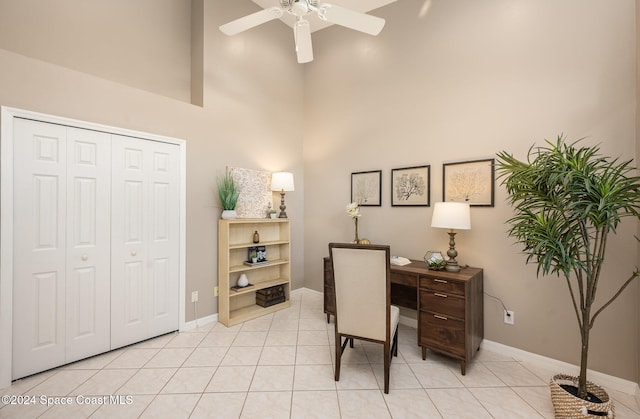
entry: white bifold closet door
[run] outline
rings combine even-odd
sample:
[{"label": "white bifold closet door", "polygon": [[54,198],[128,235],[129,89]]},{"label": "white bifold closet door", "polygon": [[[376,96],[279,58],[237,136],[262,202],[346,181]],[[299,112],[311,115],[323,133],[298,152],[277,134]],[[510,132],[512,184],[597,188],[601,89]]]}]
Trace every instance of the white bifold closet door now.
[{"label": "white bifold closet door", "polygon": [[110,134],[21,119],[16,119],[14,127],[14,192],[14,232],[13,377],[17,378],[110,350],[110,187],[111,165]]},{"label": "white bifold closet door", "polygon": [[180,226],[179,163],[179,145],[17,118],[14,123],[14,211],[13,346],[12,379],[19,378],[178,329],[179,325]]},{"label": "white bifold closet door", "polygon": [[114,135],[112,139],[113,154],[112,237],[111,243],[112,271],[111,291],[112,297],[112,319],[111,328],[113,349],[119,347],[178,329],[179,259],[179,203],[178,174],[179,147],[175,145]]}]

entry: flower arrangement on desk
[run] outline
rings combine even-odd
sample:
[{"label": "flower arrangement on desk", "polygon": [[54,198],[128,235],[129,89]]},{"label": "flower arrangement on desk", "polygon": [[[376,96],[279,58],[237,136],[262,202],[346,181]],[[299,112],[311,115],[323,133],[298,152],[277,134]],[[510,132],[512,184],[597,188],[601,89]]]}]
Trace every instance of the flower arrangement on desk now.
[{"label": "flower arrangement on desk", "polygon": [[346,207],[346,210],[350,217],[354,220],[355,226],[355,238],[353,242],[357,244],[357,243],[361,242],[360,241],[358,233],[358,220],[361,215],[360,211],[359,210],[359,204],[356,202],[351,202],[353,203],[349,203]]}]

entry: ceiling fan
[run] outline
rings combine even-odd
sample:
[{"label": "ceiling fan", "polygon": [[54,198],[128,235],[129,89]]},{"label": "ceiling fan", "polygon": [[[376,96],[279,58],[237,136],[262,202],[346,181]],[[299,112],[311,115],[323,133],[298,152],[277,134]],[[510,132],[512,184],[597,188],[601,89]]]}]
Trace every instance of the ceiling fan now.
[{"label": "ceiling fan", "polygon": [[306,63],[313,60],[313,52],[311,38],[311,27],[309,23],[304,17],[312,13],[316,13],[319,19],[375,36],[379,34],[385,23],[384,19],[328,3],[321,3],[317,0],[279,0],[280,7],[275,6],[240,18],[220,26],[220,30],[228,36],[234,35],[283,16],[285,12],[293,15],[297,18],[294,27],[294,37],[298,63]]}]

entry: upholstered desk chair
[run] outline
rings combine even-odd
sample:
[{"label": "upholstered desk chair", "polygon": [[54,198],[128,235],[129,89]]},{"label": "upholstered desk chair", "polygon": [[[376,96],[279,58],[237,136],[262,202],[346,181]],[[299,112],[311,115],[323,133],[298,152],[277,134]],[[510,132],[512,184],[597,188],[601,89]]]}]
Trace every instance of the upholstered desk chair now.
[{"label": "upholstered desk chair", "polygon": [[389,394],[389,372],[392,354],[397,356],[397,329],[399,318],[399,309],[390,304],[390,247],[381,245],[363,245],[339,243],[329,243],[329,252],[334,274],[336,307],[335,324],[335,349],[336,355],[335,380],[340,381],[341,356],[348,342],[353,346],[353,339],[363,340],[382,344],[384,353],[384,392]]}]

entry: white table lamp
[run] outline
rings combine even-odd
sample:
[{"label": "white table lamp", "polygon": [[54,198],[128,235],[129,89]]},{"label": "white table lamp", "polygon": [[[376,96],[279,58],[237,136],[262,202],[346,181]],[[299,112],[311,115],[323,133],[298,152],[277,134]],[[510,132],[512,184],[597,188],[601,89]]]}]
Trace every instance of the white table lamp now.
[{"label": "white table lamp", "polygon": [[458,253],[455,248],[455,238],[456,230],[467,230],[471,229],[470,212],[470,205],[462,202],[439,202],[434,205],[431,227],[449,229],[448,233],[450,237],[448,254],[449,258],[447,261],[445,269],[451,272],[457,272],[461,269],[456,260]]},{"label": "white table lamp", "polygon": [[271,185],[271,191],[279,191],[281,195],[281,202],[280,209],[279,218],[288,218],[286,213],[285,196],[285,191],[294,191],[294,185],[293,174],[290,172],[275,172],[272,174]]}]

